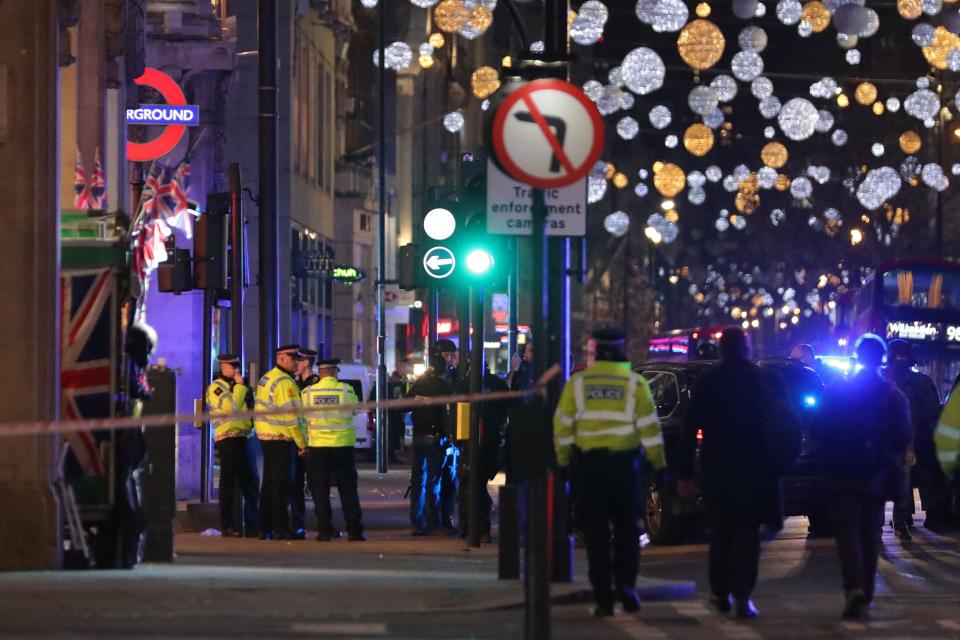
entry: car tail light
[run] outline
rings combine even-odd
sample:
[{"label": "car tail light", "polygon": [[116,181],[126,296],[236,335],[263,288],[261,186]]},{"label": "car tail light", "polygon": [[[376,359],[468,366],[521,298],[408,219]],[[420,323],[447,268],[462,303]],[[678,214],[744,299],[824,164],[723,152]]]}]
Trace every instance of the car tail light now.
[{"label": "car tail light", "polygon": [[696,440],[700,443],[703,439],[703,430],[699,427],[696,432]]}]

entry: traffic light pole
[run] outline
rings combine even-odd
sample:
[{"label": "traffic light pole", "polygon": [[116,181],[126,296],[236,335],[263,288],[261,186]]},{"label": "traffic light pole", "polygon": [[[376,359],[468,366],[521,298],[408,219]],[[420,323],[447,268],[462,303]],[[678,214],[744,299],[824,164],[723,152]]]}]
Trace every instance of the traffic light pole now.
[{"label": "traffic light pole", "polygon": [[[479,548],[481,544],[481,524],[480,519],[482,487],[486,481],[485,470],[481,468],[480,441],[481,420],[480,415],[482,404],[475,401],[471,407],[470,420],[469,464],[468,487],[469,491],[468,532],[468,546]],[[481,393],[484,370],[483,346],[484,340],[484,291],[482,286],[473,286],[472,291],[472,319],[471,324],[473,329],[471,350],[470,383],[469,389],[471,394]]]},{"label": "traffic light pole", "polygon": [[259,240],[259,300],[260,362],[264,371],[268,369],[272,359],[271,355],[279,341],[278,217],[278,188],[279,174],[277,132],[278,124],[277,101],[277,3],[273,0],[258,0],[259,74],[258,92],[259,96],[259,185],[258,212]]},{"label": "traffic light pole", "polygon": [[387,373],[385,359],[386,337],[385,294],[386,278],[386,151],[386,67],[385,57],[386,35],[386,2],[381,2],[378,11],[378,53],[380,61],[378,75],[378,180],[379,202],[378,232],[377,291],[377,333],[376,420],[375,442],[376,448],[376,464],[378,473],[387,473],[387,447],[386,412],[380,404],[386,400]]}]

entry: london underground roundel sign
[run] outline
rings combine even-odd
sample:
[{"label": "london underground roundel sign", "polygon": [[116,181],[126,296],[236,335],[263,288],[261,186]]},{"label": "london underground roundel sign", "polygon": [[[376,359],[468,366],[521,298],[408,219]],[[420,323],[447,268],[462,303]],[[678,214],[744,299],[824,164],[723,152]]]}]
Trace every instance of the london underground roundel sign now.
[{"label": "london underground roundel sign", "polygon": [[536,188],[550,189],[571,185],[584,177],[600,157],[603,148],[604,126],[598,110],[579,87],[558,79],[540,79],[525,84],[508,95],[498,109],[493,122],[492,134],[493,146],[500,165],[515,179]]},{"label": "london underground roundel sign", "polygon": [[173,78],[157,69],[147,67],[141,76],[134,80],[135,84],[150,87],[158,91],[166,102],[166,105],[143,105],[138,109],[127,109],[127,124],[139,124],[162,125],[164,128],[160,135],[147,142],[141,143],[128,141],[126,149],[127,161],[149,161],[166,155],[177,145],[186,130],[186,125],[197,125],[197,107],[188,105],[183,91]]}]

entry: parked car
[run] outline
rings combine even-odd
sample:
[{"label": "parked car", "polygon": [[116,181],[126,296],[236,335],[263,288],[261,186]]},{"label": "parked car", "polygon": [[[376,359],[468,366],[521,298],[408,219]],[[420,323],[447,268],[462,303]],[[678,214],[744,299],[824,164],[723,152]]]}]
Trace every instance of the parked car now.
[{"label": "parked car", "polygon": [[[338,379],[352,386],[359,400],[363,402],[372,398],[376,381],[374,369],[361,363],[341,363]],[[370,457],[374,452],[375,430],[375,411],[361,411],[354,414],[354,424],[356,428],[356,442],[355,447],[362,456]]]},{"label": "parked car", "polygon": [[[680,451],[680,439],[692,391],[699,377],[716,365],[717,361],[699,361],[650,363],[634,368],[648,380],[661,421],[667,462],[666,468],[648,479],[644,515],[647,535],[654,544],[675,543],[705,527],[701,497],[683,498],[676,492],[676,474],[671,471],[677,468]],[[811,517],[811,528],[825,528],[825,513],[819,487],[819,475],[816,454],[810,447],[807,430],[812,412],[818,403],[823,389],[817,373],[797,362],[786,359],[769,359],[759,361],[760,366],[780,374],[797,409],[803,416],[803,444],[797,461],[783,479],[785,515],[803,515]],[[695,453],[694,470],[699,475],[699,445]]]}]

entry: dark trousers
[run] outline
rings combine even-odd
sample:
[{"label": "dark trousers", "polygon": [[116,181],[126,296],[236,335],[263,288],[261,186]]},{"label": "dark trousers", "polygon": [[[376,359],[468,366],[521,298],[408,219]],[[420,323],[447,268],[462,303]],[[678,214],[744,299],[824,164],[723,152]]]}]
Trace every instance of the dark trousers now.
[{"label": "dark trousers", "polygon": [[748,598],[754,589],[757,580],[760,548],[759,526],[755,519],[743,517],[720,508],[710,510],[709,517],[711,532],[708,567],[711,592],[722,599],[731,595],[736,598]]},{"label": "dark trousers", "polygon": [[844,591],[861,590],[871,601],[874,595],[875,581],[879,553],[882,545],[882,530],[885,513],[885,501],[881,497],[864,494],[835,494],[827,496],[827,505],[832,517],[843,582]]},{"label": "dark trousers", "polygon": [[[577,513],[586,540],[589,569],[589,576],[597,605],[612,606],[614,594],[611,578],[617,590],[635,588],[639,559],[639,529],[638,524],[641,476],[638,453],[634,452],[609,452],[605,450],[584,452],[579,459],[575,477],[578,488]],[[613,529],[613,554],[611,559],[610,536],[611,524]]]},{"label": "dark trousers", "polygon": [[411,452],[410,521],[413,529],[422,531],[439,528],[441,512],[441,475],[445,454],[443,449],[438,445],[435,436],[414,436]]},{"label": "dark trousers", "polygon": [[456,511],[457,500],[459,489],[458,470],[460,453],[458,447],[451,441],[447,440],[443,463],[442,464],[440,493],[441,525],[447,527],[453,527],[453,516]]},{"label": "dark trousers", "polygon": [[318,531],[322,534],[332,534],[334,530],[332,522],[332,510],[330,500],[331,483],[335,482],[338,490],[348,533],[356,535],[363,533],[362,516],[358,493],[358,482],[353,445],[342,447],[309,447],[307,455],[307,472],[313,497],[318,525]]},{"label": "dark trousers", "polygon": [[294,531],[305,530],[305,512],[306,508],[305,501],[306,467],[306,459],[298,455],[296,449],[292,453],[291,473],[292,477],[290,510],[291,516],[291,526]]},{"label": "dark trousers", "polygon": [[920,462],[912,468],[912,472],[914,483],[919,489],[922,507],[925,512],[928,524],[937,524],[947,522],[950,516],[950,494],[948,481],[938,462]]},{"label": "dark trousers", "polygon": [[262,440],[261,445],[263,452],[263,480],[260,497],[260,504],[263,532],[285,535],[290,533],[288,510],[290,499],[291,460],[295,446],[291,441],[280,440]]},{"label": "dark trousers", "polygon": [[256,469],[252,465],[247,452],[247,437],[232,437],[219,440],[215,445],[220,459],[219,504],[221,529],[241,530],[240,522],[236,522],[238,488],[243,501],[243,515],[244,525],[249,533],[259,529],[258,488]]}]

